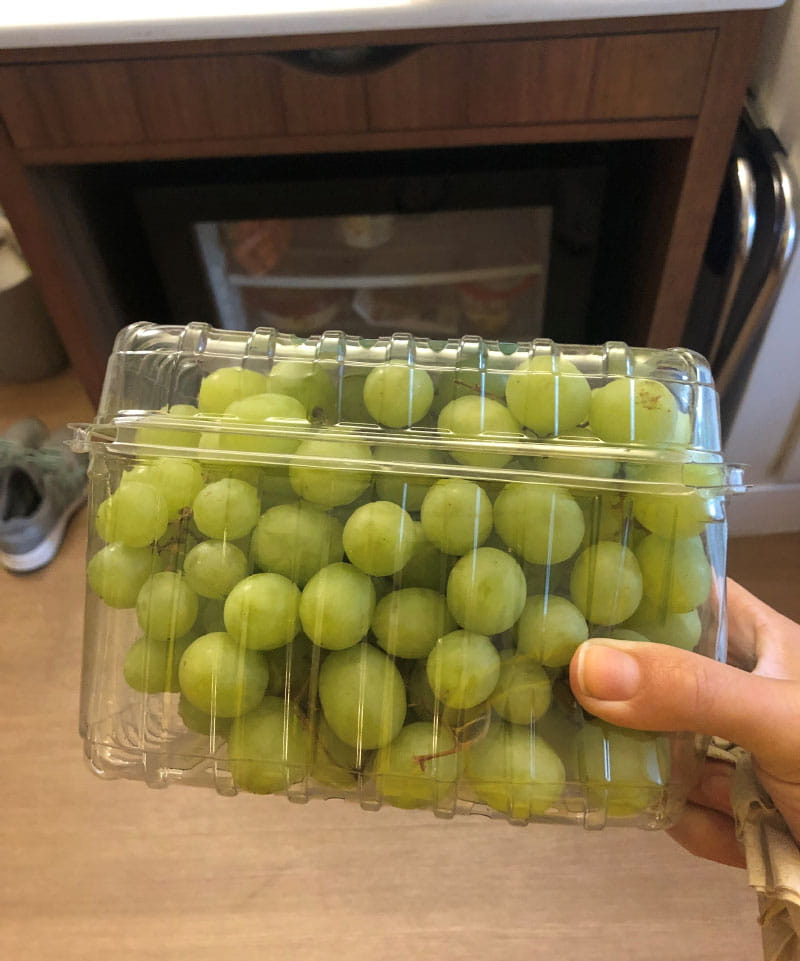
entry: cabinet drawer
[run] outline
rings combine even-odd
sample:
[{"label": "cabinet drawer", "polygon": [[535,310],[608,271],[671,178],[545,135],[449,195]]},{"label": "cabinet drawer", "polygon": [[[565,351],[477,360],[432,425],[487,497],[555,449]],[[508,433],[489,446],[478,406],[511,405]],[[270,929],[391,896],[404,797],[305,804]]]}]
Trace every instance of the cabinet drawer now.
[{"label": "cabinet drawer", "polygon": [[699,112],[715,37],[714,29],[460,44],[428,47],[413,53],[396,65],[366,78],[370,126],[374,130],[504,126],[619,119],[691,117]]},{"label": "cabinet drawer", "polygon": [[265,54],[236,55],[6,66],[0,68],[0,112],[15,144],[21,148],[151,144],[355,131],[367,129],[362,77],[323,77],[286,66]]},{"label": "cabinet drawer", "polygon": [[138,146],[140,154],[157,145],[193,142],[194,153],[217,141],[286,138],[331,134],[483,128],[534,124],[695,116],[699,112],[716,33],[714,29],[482,42],[446,43],[421,46],[383,70],[334,76],[315,73],[287,64],[265,52],[10,65],[0,67],[0,113],[16,146],[22,149]]}]

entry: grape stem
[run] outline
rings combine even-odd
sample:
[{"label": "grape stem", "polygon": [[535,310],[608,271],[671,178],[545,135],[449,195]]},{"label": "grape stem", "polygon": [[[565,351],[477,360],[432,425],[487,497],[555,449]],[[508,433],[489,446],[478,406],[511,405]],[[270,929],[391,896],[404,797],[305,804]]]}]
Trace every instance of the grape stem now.
[{"label": "grape stem", "polygon": [[[442,751],[424,755],[414,755],[413,760],[424,773],[426,763],[439,758],[458,754],[464,749],[483,739],[488,731],[491,717],[491,713],[487,710],[484,714],[470,720],[462,725],[449,728],[455,737],[455,742],[452,748]],[[464,738],[464,733],[479,725],[475,732]]]}]

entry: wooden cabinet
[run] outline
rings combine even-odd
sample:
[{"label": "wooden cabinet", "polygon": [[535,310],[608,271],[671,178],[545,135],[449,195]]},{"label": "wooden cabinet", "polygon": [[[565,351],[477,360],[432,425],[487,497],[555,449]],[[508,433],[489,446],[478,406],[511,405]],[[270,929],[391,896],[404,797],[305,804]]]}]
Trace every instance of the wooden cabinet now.
[{"label": "wooden cabinet", "polygon": [[427,44],[412,48],[390,66],[364,74],[326,75],[283,63],[269,52],[220,56],[156,57],[0,67],[0,108],[14,146],[35,158],[45,158],[49,149],[63,158],[90,147],[98,158],[104,146],[125,145],[152,153],[165,143],[228,139],[275,138],[319,134],[465,129],[656,118],[692,118],[699,112],[715,39],[713,29],[599,36]]},{"label": "wooden cabinet", "polygon": [[[641,219],[653,229],[654,242],[643,252],[636,279],[639,316],[633,327],[641,340],[665,344],[679,341],[763,16],[760,12],[724,14],[351,35],[0,52],[0,116],[6,132],[0,140],[0,202],[9,213],[75,365],[96,396],[112,334],[128,320],[103,279],[103,258],[90,218],[70,210],[68,191],[58,186],[77,165],[211,157],[571,141],[650,139],[664,143]],[[387,52],[387,65],[330,74],[297,66],[296,56],[311,48],[333,50],[366,43]]]}]

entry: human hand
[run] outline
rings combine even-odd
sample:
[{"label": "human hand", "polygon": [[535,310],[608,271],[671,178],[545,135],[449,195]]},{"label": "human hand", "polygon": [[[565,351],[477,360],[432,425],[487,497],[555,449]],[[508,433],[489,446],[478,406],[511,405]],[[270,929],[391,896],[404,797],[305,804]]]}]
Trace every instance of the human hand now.
[{"label": "human hand", "polygon": [[[578,649],[570,664],[570,681],[576,697],[589,712],[613,724],[642,730],[689,731],[723,737],[750,751],[758,778],[783,816],[796,841],[800,844],[800,626],[766,605],[736,583],[728,579],[728,664],[662,644],[592,638]],[[684,817],[670,832],[677,842],[696,855],[731,865],[744,867],[744,855],[736,839],[730,799],[732,767],[723,761],[707,760],[700,781],[691,795]]]}]

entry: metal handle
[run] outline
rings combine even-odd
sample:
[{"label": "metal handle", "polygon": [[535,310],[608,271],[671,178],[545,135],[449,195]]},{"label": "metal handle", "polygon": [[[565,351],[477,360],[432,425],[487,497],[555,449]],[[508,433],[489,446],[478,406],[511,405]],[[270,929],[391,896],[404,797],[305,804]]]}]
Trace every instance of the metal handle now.
[{"label": "metal handle", "polygon": [[795,246],[797,225],[795,208],[797,193],[793,179],[791,168],[785,155],[778,151],[772,151],[769,157],[770,172],[775,199],[775,233],[776,242],[767,275],[735,340],[716,377],[717,388],[720,395],[724,394],[734,379],[746,350],[754,341],[766,322]]},{"label": "metal handle", "polygon": [[748,160],[740,155],[733,160],[730,176],[737,227],[736,236],[724,297],[713,341],[708,354],[708,359],[711,366],[715,365],[739,287],[744,269],[752,247],[756,221],[756,185],[752,167]]},{"label": "metal handle", "polygon": [[274,53],[273,56],[292,66],[305,71],[327,75],[354,75],[381,70],[394,64],[419,48],[419,45],[374,46],[360,45],[355,46],[308,49]]}]

